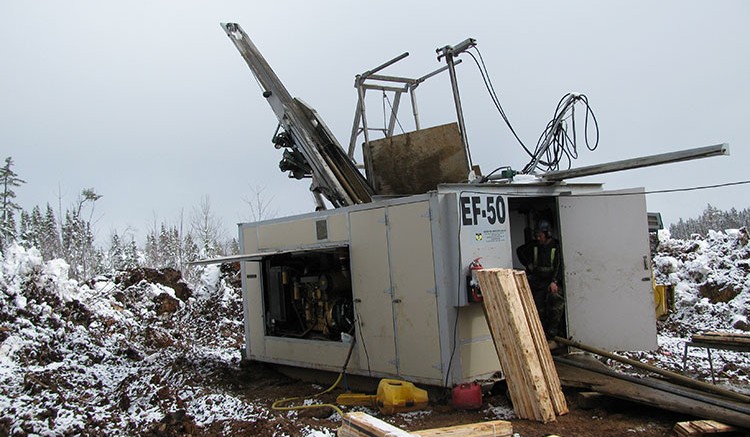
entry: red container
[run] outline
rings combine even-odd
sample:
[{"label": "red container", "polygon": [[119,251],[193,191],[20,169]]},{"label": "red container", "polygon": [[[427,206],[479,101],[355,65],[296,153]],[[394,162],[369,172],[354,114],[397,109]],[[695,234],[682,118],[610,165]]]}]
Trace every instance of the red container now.
[{"label": "red container", "polygon": [[452,394],[452,404],[454,408],[465,409],[477,409],[481,407],[483,402],[482,397],[481,386],[474,382],[469,383],[464,383],[456,385],[453,389]]}]

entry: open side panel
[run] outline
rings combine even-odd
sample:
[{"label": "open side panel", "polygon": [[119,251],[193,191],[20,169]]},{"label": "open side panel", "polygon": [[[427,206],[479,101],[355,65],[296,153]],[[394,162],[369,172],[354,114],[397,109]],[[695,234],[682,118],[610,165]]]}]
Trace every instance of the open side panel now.
[{"label": "open side panel", "polygon": [[[559,210],[565,278],[566,308],[569,335],[574,341],[608,350],[648,350],[656,348],[656,326],[653,291],[651,285],[650,261],[645,200],[642,190],[599,193],[595,196],[559,196]],[[620,195],[626,193],[636,193],[632,195]],[[600,194],[618,194],[609,196]]]}]

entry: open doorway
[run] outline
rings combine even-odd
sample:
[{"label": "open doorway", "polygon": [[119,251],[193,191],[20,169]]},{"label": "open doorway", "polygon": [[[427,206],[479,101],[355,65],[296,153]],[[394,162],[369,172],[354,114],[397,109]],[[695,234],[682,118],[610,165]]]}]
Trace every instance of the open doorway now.
[{"label": "open doorway", "polygon": [[557,198],[552,196],[538,197],[510,197],[508,201],[511,241],[513,248],[513,268],[526,271],[536,307],[547,337],[565,336],[567,332],[564,271],[564,264],[562,258],[562,244],[560,231]]}]

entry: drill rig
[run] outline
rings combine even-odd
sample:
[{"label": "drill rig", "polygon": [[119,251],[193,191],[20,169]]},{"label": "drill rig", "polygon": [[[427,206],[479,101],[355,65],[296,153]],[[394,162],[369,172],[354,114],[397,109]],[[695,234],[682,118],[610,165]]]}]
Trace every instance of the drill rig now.
[{"label": "drill rig", "polygon": [[[291,96],[245,32],[235,23],[221,25],[262,86],[262,94],[280,121],[273,142],[283,153],[280,169],[296,179],[312,179],[311,189],[316,198],[314,213],[239,224],[241,255],[206,261],[239,261],[241,265],[245,338],[243,358],[271,363],[337,371],[351,351],[348,373],[409,380],[432,385],[449,385],[490,376],[501,368],[481,306],[466,280],[478,259],[485,268],[522,268],[514,250],[528,239],[528,231],[540,218],[555,223],[553,231],[562,244],[567,336],[575,341],[609,350],[645,350],[657,347],[645,197],[643,187],[609,193],[598,183],[568,183],[571,178],[728,153],[726,144],[581,168],[534,173],[549,148],[543,143],[522,176],[508,169],[483,176],[471,160],[455,71],[456,57],[477,43],[472,39],[436,50],[447,66],[416,79],[382,75],[378,71],[405,57],[406,53],[354,79],[359,96],[348,154],[344,150],[313,108]],[[413,91],[422,81],[445,70],[449,70],[458,123],[421,129]],[[366,90],[396,93],[389,125],[382,129],[384,138],[372,140],[364,108]],[[392,132],[400,95],[410,95],[417,130],[399,135]],[[362,133],[365,178],[353,160],[354,146]],[[326,210],[325,199],[334,207]]]}]

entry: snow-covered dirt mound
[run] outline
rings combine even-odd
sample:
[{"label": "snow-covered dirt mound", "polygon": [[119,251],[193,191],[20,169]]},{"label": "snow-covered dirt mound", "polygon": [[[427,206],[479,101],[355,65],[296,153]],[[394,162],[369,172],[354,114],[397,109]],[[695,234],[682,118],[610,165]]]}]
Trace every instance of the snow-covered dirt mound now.
[{"label": "snow-covered dirt mound", "polygon": [[226,284],[229,277],[216,266],[206,268],[199,286],[192,294],[175,270],[160,271],[141,269],[121,274],[114,278],[100,277],[85,285],[68,278],[68,266],[60,260],[43,262],[37,250],[12,246],[2,261],[0,309],[0,435],[100,435],[192,433],[207,425],[220,426],[224,419],[256,421],[269,413],[265,408],[229,395],[222,383],[229,372],[237,372],[242,335],[240,295],[237,288]]},{"label": "snow-covered dirt mound", "polygon": [[[627,354],[630,358],[635,358],[675,372],[683,372],[683,360],[686,342],[690,341],[691,335],[711,331],[734,333],[747,333],[750,329],[750,247],[747,229],[743,228],[722,232],[710,231],[706,237],[695,236],[690,240],[672,239],[667,231],[660,232],[657,252],[653,258],[655,281],[660,284],[674,285],[674,303],[672,311],[665,320],[658,322],[658,337],[659,349],[654,352],[635,352]],[[737,391],[750,393],[750,354],[715,349],[712,354],[717,382]],[[686,363],[686,373],[704,380],[710,380],[707,350],[699,348],[690,348]]]}]

